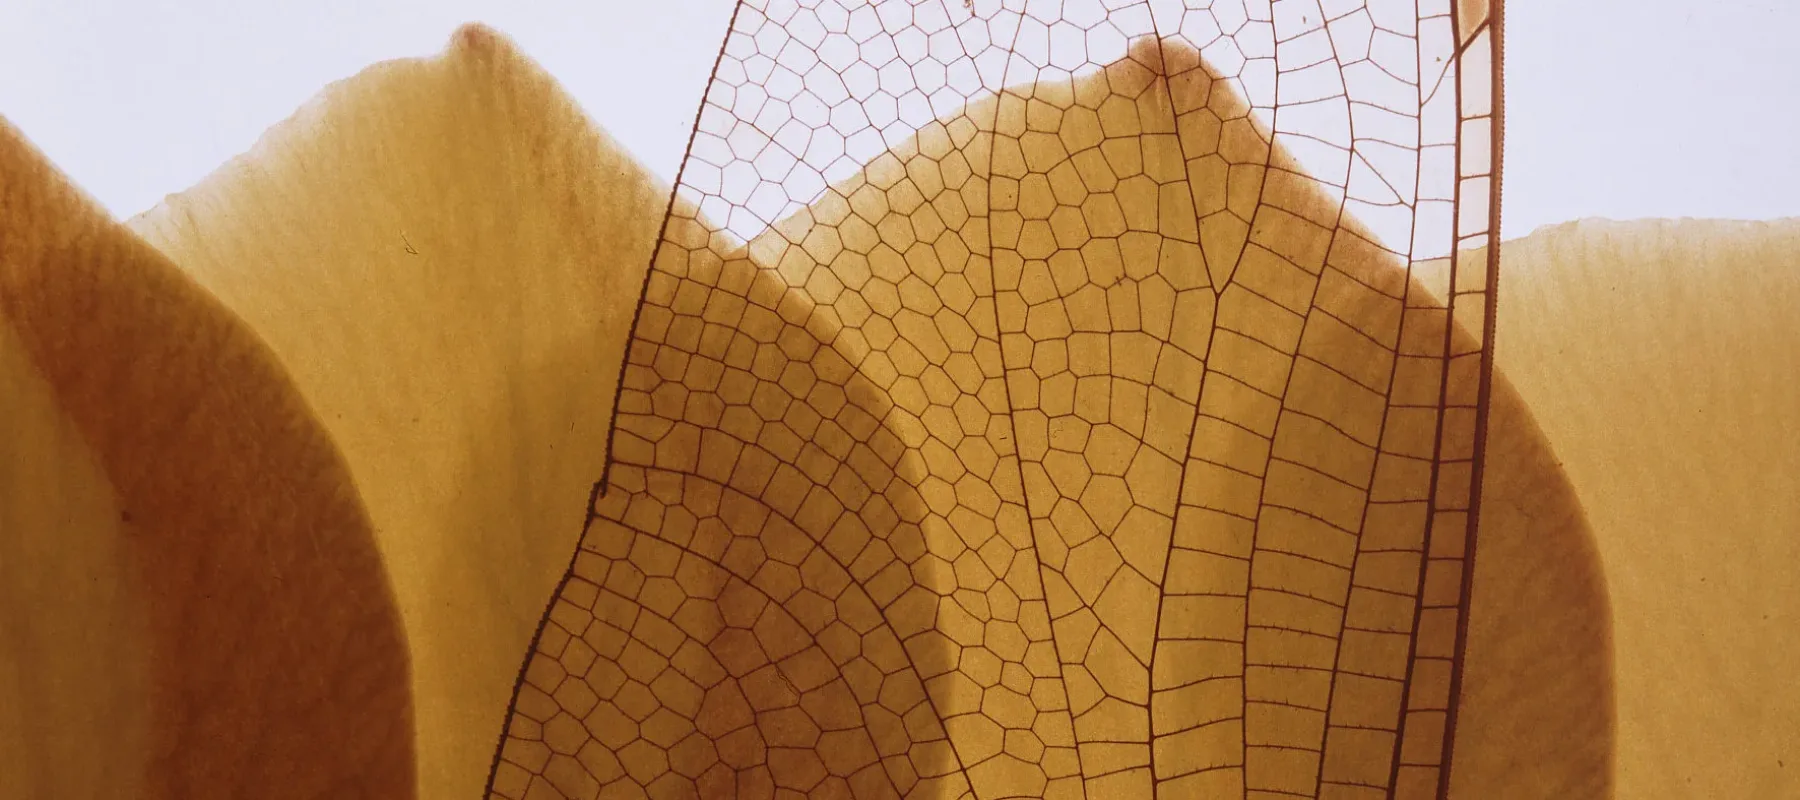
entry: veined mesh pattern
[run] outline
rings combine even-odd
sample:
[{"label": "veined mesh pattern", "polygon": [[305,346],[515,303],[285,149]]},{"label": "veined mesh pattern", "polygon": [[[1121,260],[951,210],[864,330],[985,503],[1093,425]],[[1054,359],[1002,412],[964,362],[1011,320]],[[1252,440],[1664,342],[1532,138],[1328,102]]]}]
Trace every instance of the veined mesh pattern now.
[{"label": "veined mesh pattern", "polygon": [[[489,796],[514,800],[565,797],[1437,797],[1447,788],[1486,411],[1498,204],[1497,7],[1486,2],[945,2],[742,2],[707,92],[627,352],[609,463],[579,550],[531,649],[498,754]],[[1450,254],[1446,284],[1428,286],[1411,264]]]}]

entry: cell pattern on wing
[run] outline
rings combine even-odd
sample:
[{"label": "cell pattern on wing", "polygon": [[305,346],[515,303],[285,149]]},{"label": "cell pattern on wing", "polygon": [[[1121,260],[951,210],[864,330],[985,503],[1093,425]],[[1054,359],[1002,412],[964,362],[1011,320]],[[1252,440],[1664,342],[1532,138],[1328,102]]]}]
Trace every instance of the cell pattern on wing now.
[{"label": "cell pattern on wing", "polygon": [[[488,789],[493,798],[1356,798],[1441,796],[1447,784],[1488,380],[1497,174],[1494,7],[1472,0],[1219,2],[745,2],[738,7],[701,112],[627,350],[608,465],[573,563],[526,661]],[[1437,286],[1412,263],[1449,256]]]}]

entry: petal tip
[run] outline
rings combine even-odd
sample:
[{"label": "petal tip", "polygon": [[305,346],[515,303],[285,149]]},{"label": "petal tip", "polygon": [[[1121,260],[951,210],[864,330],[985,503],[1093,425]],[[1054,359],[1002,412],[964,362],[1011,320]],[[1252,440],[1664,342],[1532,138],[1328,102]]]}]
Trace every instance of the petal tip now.
[{"label": "petal tip", "polygon": [[510,48],[506,38],[502,33],[483,23],[477,22],[469,22],[461,25],[453,33],[450,40],[451,51],[490,56]]}]

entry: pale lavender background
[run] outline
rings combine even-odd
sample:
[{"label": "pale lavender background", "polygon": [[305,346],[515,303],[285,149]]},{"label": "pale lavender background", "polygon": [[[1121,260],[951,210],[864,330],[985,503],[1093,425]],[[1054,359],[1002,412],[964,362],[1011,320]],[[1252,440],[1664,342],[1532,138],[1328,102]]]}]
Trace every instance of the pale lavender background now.
[{"label": "pale lavender background", "polygon": [[[237,153],[321,88],[378,60],[434,53],[461,21],[482,20],[506,32],[562,82],[583,106],[653,170],[672,180],[731,9],[732,0],[331,0],[0,0],[0,113],[18,125],[62,167],[117,215],[127,217],[186,187]],[[1512,0],[1508,5],[1508,115],[1504,234],[1515,238],[1543,225],[1587,216],[1769,218],[1800,215],[1800,108],[1800,3],[1785,0]]]}]

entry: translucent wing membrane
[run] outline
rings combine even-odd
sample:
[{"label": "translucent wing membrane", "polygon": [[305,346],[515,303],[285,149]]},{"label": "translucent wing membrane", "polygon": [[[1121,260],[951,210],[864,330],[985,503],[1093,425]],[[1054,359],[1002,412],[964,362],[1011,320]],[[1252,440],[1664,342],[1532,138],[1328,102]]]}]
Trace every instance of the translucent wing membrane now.
[{"label": "translucent wing membrane", "polygon": [[[1497,2],[1316,0],[756,2],[740,3],[711,81],[642,300],[623,372],[610,462],[578,552],[529,655],[495,763],[490,797],[1349,798],[1443,796],[1451,764],[1489,385],[1498,187]],[[1449,256],[1447,271],[1412,265]]]}]

